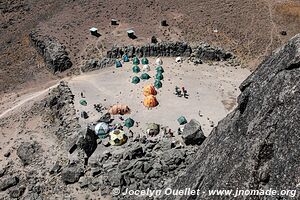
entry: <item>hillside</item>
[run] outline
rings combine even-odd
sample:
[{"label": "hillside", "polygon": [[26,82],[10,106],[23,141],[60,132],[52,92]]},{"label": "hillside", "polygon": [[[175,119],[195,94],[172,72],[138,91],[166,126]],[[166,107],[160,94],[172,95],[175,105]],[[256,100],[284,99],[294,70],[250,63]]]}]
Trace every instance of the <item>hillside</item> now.
[{"label": "hillside", "polygon": [[[1,0],[0,5],[1,16],[0,21],[0,45],[1,65],[0,78],[0,92],[19,91],[24,88],[33,87],[58,78],[47,70],[42,60],[30,43],[28,35],[32,31],[37,31],[42,34],[56,37],[68,50],[75,67],[61,75],[78,73],[74,68],[78,68],[82,60],[86,55],[86,48],[96,52],[95,56],[103,53],[101,49],[108,49],[113,45],[150,43],[150,38],[154,35],[161,41],[186,41],[192,43],[203,41],[232,51],[242,59],[244,64],[252,68],[256,66],[260,60],[274,49],[299,32],[300,12],[299,2],[280,0],[275,1],[267,0],[263,1],[259,0],[250,1],[246,0],[237,1],[231,0],[221,1],[217,0],[207,1],[202,0],[172,1],[100,1],[71,1],[65,0],[61,1],[53,0],[47,2],[34,0],[25,1],[21,0],[7,1]],[[98,27],[101,37],[97,39],[89,35],[88,30],[93,26]],[[133,28],[138,38],[133,41],[127,38],[125,31],[129,28]],[[111,26],[109,21],[113,18],[119,20],[120,26]],[[169,26],[161,28],[160,23],[161,19],[166,19]],[[281,31],[286,31],[286,35],[281,35]]]}]

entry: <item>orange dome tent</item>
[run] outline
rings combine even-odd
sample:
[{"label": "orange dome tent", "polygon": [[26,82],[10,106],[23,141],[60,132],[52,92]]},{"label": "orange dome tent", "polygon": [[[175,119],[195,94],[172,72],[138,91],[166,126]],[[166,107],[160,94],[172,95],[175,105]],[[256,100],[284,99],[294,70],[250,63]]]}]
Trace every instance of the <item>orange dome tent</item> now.
[{"label": "orange dome tent", "polygon": [[154,87],[155,86],[150,85],[146,85],[144,88],[143,93],[145,97],[146,95],[146,97],[150,95],[156,95],[157,93]]},{"label": "orange dome tent", "polygon": [[110,108],[108,112],[113,115],[116,115],[121,114],[119,115],[129,114],[130,112],[130,108],[126,105],[121,104],[117,104],[115,105],[114,105]]},{"label": "orange dome tent", "polygon": [[146,96],[144,100],[144,106],[149,107],[154,107],[158,105],[158,102],[155,96],[151,95],[147,96]]}]

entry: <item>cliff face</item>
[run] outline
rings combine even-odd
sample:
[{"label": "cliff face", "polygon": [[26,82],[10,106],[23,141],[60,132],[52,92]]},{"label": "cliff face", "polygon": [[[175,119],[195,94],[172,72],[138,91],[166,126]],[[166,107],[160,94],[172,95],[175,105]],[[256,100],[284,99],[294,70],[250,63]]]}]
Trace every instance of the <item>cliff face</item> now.
[{"label": "cliff face", "polygon": [[[183,175],[177,178],[171,188],[176,189],[182,189],[186,188],[197,189],[201,191],[199,195],[191,196],[164,196],[162,199],[234,199],[232,196],[209,196],[208,190],[225,189],[261,189],[266,190],[271,188],[279,190],[283,189],[294,190],[298,189],[298,193],[294,199],[299,199],[300,167],[300,106],[299,102],[300,98],[300,33],[294,37],[284,46],[276,51],[261,64],[256,71],[241,84],[240,89],[242,92],[238,99],[238,107],[218,124],[199,149],[197,158],[194,163]],[[240,196],[235,199],[287,199],[291,198],[284,195],[271,197],[247,196]]]}]

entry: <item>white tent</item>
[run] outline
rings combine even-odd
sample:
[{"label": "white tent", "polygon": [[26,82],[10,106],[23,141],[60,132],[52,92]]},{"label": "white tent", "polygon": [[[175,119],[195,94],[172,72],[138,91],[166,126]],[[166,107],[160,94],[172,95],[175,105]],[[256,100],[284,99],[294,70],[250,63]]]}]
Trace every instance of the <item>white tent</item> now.
[{"label": "white tent", "polygon": [[176,63],[181,63],[182,62],[182,58],[180,57],[176,57]]},{"label": "white tent", "polygon": [[104,135],[108,133],[109,129],[108,124],[104,123],[105,122],[102,122],[98,123],[95,127],[95,131],[96,135]]},{"label": "white tent", "polygon": [[162,59],[161,58],[157,58],[156,61],[156,65],[162,65],[163,63]]},{"label": "white tent", "polygon": [[143,71],[146,72],[150,71],[150,66],[148,65],[143,65]]}]

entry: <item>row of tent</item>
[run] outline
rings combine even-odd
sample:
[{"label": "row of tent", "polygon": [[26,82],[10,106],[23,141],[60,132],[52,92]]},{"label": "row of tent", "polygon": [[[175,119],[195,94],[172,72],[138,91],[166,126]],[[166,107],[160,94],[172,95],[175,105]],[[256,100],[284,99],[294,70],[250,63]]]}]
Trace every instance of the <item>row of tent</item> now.
[{"label": "row of tent", "polygon": [[[140,64],[140,60],[136,57],[134,57],[132,61],[132,62],[134,65],[138,65]],[[147,58],[143,57],[141,61],[141,62],[143,65],[147,65],[149,64],[149,60]],[[122,64],[120,60],[117,60],[116,59],[115,64],[117,68],[122,67]],[[160,65],[164,64],[163,63],[161,58],[157,58],[155,63],[160,66]],[[129,62],[129,57],[126,55],[123,56],[123,61],[125,62]]]}]

